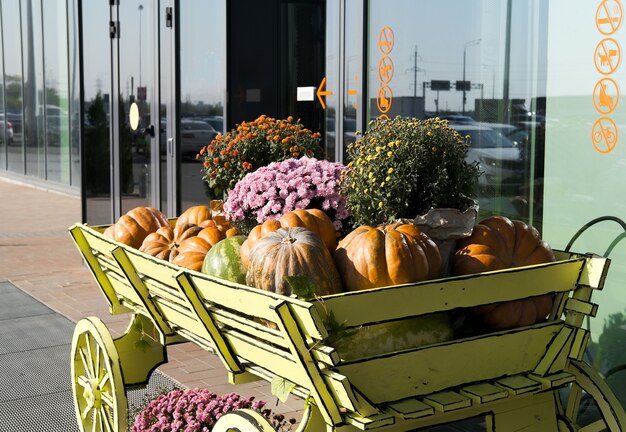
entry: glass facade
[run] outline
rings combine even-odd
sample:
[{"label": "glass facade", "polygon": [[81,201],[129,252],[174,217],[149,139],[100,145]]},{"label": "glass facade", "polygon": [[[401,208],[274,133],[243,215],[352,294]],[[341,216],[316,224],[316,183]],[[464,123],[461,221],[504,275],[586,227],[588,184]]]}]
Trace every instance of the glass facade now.
[{"label": "glass facade", "polygon": [[[307,127],[324,133],[327,158],[345,162],[344,149],[372,119],[383,116],[441,117],[472,141],[468,160],[479,162],[482,171],[477,198],[482,218],[495,213],[531,224],[555,248],[606,254],[613,260],[605,290],[593,298],[599,303],[599,315],[589,323],[593,361],[626,406],[626,347],[626,301],[620,290],[626,280],[625,205],[620,193],[626,181],[624,135],[626,112],[619,90],[626,84],[621,59],[624,36],[621,0],[539,0],[418,0],[184,0],[127,0],[122,2],[67,0],[0,0],[0,175],[83,194],[84,221],[103,225],[136,205],[154,205],[174,216],[190,206],[210,200],[195,153],[219,132],[262,115],[301,118]],[[140,112],[139,126],[133,129],[128,116],[134,104]],[[296,100],[298,89],[314,89],[313,99]]]},{"label": "glass facade", "polygon": [[[76,45],[70,45],[70,36],[75,37],[75,26],[70,30],[67,19],[75,16],[76,3],[60,0],[46,1],[36,0],[2,0],[2,93],[0,97],[1,128],[0,167],[9,176],[34,183],[44,183],[50,187],[78,194],[80,179],[79,134],[70,135],[70,99],[78,95],[77,84],[70,90],[70,75],[77,82],[77,62],[73,63],[73,75],[70,74],[69,51],[72,46],[74,55],[79,54]],[[78,126],[78,109],[74,105],[74,126]]]}]

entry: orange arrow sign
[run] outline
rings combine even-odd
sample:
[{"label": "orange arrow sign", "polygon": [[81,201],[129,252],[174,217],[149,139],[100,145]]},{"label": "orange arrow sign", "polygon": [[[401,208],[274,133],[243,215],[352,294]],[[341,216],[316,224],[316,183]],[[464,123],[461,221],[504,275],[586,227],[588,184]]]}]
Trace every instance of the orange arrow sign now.
[{"label": "orange arrow sign", "polygon": [[333,92],[324,90],[324,87],[326,82],[326,78],[324,77],[321,82],[316,93],[318,99],[323,109],[326,109],[326,105],[322,97],[323,96],[328,96],[333,95]]}]

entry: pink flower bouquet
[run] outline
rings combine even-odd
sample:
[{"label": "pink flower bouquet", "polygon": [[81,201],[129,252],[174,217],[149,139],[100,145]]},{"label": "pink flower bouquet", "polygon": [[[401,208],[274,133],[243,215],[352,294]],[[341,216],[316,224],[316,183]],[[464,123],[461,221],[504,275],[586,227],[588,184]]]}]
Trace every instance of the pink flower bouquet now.
[{"label": "pink flower bouquet", "polygon": [[184,432],[208,432],[212,430],[217,420],[226,413],[240,409],[247,408],[260,412],[277,431],[286,431],[291,429],[291,425],[295,423],[295,419],[286,420],[282,414],[276,414],[271,410],[265,407],[265,401],[256,401],[253,397],[246,399],[236,393],[231,393],[224,395],[218,395],[206,389],[191,389],[181,390],[177,389],[156,397],[136,416],[131,432],[179,431]]},{"label": "pink flower bouquet", "polygon": [[251,220],[262,224],[265,220],[278,218],[282,215],[296,209],[318,208],[326,213],[333,222],[337,230],[344,228],[343,222],[350,216],[345,197],[340,194],[339,180],[346,166],[341,164],[313,158],[304,157],[299,159],[290,159],[280,162],[275,162],[246,175],[229,193],[224,208],[232,222]]}]

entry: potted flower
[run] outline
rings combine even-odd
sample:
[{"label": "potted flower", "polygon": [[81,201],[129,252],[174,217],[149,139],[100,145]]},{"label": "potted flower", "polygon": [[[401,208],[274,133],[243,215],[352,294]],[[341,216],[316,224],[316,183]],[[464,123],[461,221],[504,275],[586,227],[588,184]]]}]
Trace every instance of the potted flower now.
[{"label": "potted flower", "polygon": [[235,185],[224,204],[224,208],[231,222],[242,232],[246,233],[255,225],[270,219],[277,219],[284,214],[297,209],[317,208],[325,212],[333,222],[338,231],[343,229],[350,214],[347,208],[345,197],[341,194],[339,182],[346,167],[342,164],[314,158],[303,157],[299,159],[292,158],[279,162],[274,162],[247,175]]},{"label": "potted flower", "polygon": [[[468,163],[465,159],[469,147],[468,140],[448,125],[448,121],[437,118],[424,120],[404,117],[397,117],[393,119],[379,118],[370,122],[370,129],[346,149],[350,160],[341,182],[341,188],[353,217],[354,225],[376,225],[390,223],[400,219],[411,219],[443,249],[452,248],[448,241],[467,236],[471,233],[477,214],[477,205],[473,199],[480,171],[477,162]],[[442,249],[442,256],[445,262],[448,251]]]},{"label": "potted flower", "polygon": [[243,122],[224,135],[219,135],[209,144],[200,150],[196,158],[203,161],[203,179],[216,197],[232,189],[245,175],[273,162],[300,156],[319,157],[323,155],[321,136],[318,132],[312,132],[290,116],[286,119],[276,119],[263,115],[252,122]]},{"label": "potted flower", "polygon": [[179,431],[194,432],[211,431],[216,422],[223,414],[240,409],[251,409],[260,412],[277,431],[289,431],[296,419],[287,419],[281,414],[277,414],[265,406],[267,402],[255,400],[254,397],[244,398],[235,392],[224,395],[219,395],[206,389],[176,389],[160,395],[149,402],[147,406],[136,415],[131,432],[148,431]]}]

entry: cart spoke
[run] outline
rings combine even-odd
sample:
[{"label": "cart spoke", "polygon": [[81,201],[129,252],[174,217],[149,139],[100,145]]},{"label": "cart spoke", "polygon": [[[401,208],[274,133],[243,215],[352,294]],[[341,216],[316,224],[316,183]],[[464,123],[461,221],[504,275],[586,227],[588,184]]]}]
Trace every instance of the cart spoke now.
[{"label": "cart spoke", "polygon": [[96,346],[96,358],[95,356],[96,361],[95,368],[96,373],[95,377],[96,375],[99,379],[100,363],[102,354],[100,345],[98,343]]},{"label": "cart spoke", "polygon": [[87,354],[85,353],[83,348],[79,348],[80,357],[83,364],[84,373],[88,379],[91,379],[92,377],[90,373],[88,360],[87,359]]},{"label": "cart spoke", "polygon": [[115,407],[115,402],[113,397],[111,394],[102,392],[101,397],[102,402],[112,409],[116,408]]},{"label": "cart spoke", "polygon": [[577,418],[581,400],[582,394],[582,390],[580,386],[575,383],[573,383],[570,388],[570,392],[565,414],[567,418],[571,419],[575,423]]},{"label": "cart spoke", "polygon": [[94,417],[92,427],[92,432],[100,432],[101,429],[98,428],[99,420],[99,412],[100,411],[96,410],[94,412]]},{"label": "cart spoke", "polygon": [[89,335],[85,335],[87,351],[87,357],[88,365],[90,373],[90,377],[92,378],[96,377],[96,371],[94,368],[94,360],[92,350],[92,345],[94,341],[94,340],[89,337]]},{"label": "cart spoke", "polygon": [[102,419],[102,423],[105,427],[107,431],[112,432],[113,432],[113,420],[111,415],[111,411],[109,410],[105,407],[101,407],[100,410],[100,415]]},{"label": "cart spoke", "polygon": [[602,419],[601,419],[594,422],[579,429],[579,432],[599,432],[607,430],[606,422]]},{"label": "cart spoke", "polygon": [[87,401],[87,404],[81,414],[81,415],[83,419],[87,419],[94,406],[92,402],[91,401]]},{"label": "cart spoke", "polygon": [[89,384],[89,382],[88,377],[83,376],[78,376],[80,377],[77,377],[76,381],[84,390]]},{"label": "cart spoke", "polygon": [[108,384],[106,383],[110,383],[110,376],[109,372],[105,370],[105,374],[101,379],[98,385],[98,389],[101,390]]}]

